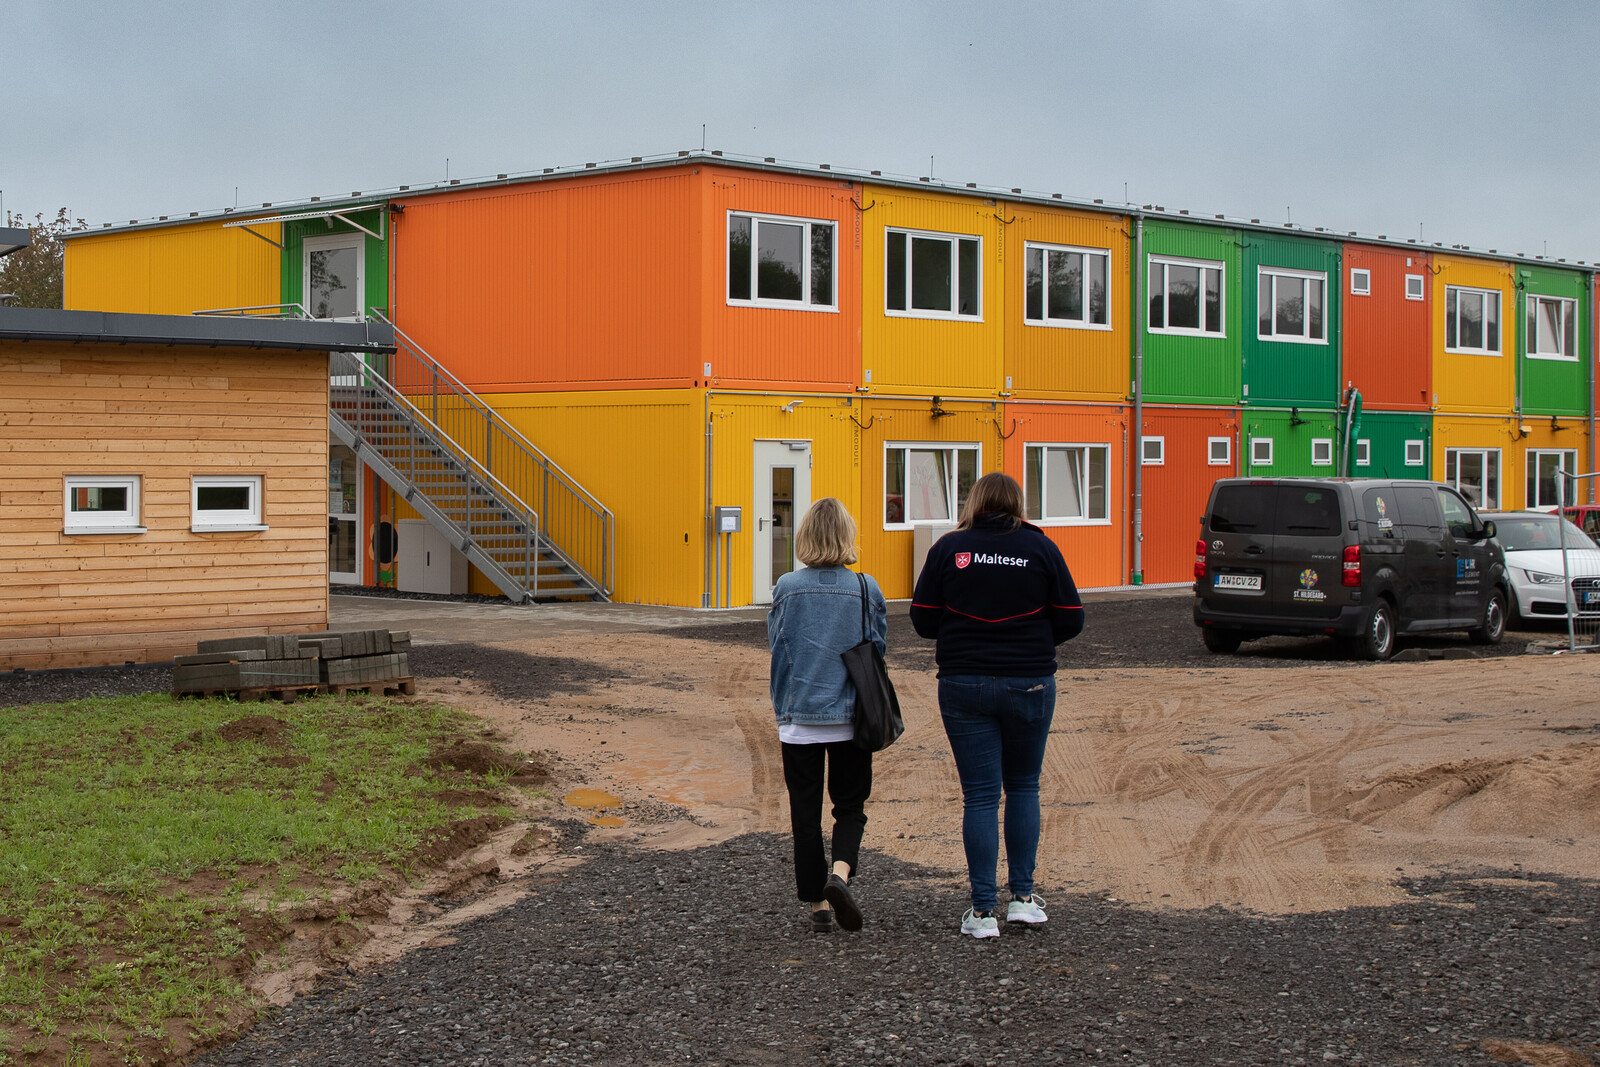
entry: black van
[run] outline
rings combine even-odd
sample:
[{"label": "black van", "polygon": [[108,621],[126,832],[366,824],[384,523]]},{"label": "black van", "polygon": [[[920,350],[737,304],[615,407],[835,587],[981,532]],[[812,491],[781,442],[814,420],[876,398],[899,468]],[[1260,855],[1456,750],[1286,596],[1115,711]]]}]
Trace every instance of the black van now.
[{"label": "black van", "polygon": [[1345,641],[1354,654],[1381,661],[1394,653],[1397,634],[1464,629],[1475,643],[1498,644],[1505,630],[1507,597],[1504,557],[1491,522],[1483,522],[1455,489],[1432,482],[1367,479],[1220,479],[1213,487],[1196,547],[1194,618],[1211,652],[1234,653],[1243,640],[1266,635],[1330,635]]}]

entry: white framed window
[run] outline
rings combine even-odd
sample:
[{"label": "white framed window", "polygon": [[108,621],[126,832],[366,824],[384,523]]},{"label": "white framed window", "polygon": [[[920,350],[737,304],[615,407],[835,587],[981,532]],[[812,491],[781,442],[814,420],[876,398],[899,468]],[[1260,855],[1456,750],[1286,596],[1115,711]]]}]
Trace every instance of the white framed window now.
[{"label": "white framed window", "polygon": [[1231,465],[1231,447],[1232,439],[1228,437],[1208,437],[1207,442],[1207,461],[1209,466],[1224,466]]},{"label": "white framed window", "polygon": [[836,311],[836,224],[828,221],[728,212],[727,295],[729,305],[777,307]]},{"label": "white framed window", "polygon": [[1526,505],[1528,509],[1552,510],[1562,505],[1563,484],[1568,481],[1560,476],[1560,472],[1577,473],[1577,450],[1529,450],[1526,454]]},{"label": "white framed window", "polygon": [[1409,466],[1425,466],[1426,459],[1425,454],[1425,440],[1412,439],[1404,441],[1404,465]]},{"label": "white framed window", "polygon": [[137,476],[67,476],[64,481],[63,533],[84,534],[143,533],[148,531],[140,524],[140,493],[141,479]]},{"label": "white framed window", "polygon": [[1500,321],[1501,293],[1497,290],[1478,289],[1455,286],[1446,286],[1445,347],[1447,352],[1493,355],[1500,355]]},{"label": "white framed window", "polygon": [[191,530],[198,532],[226,530],[263,530],[268,528],[262,524],[262,476],[193,476],[191,480]]},{"label": "white framed window", "polygon": [[1324,304],[1326,281],[1326,273],[1263,267],[1258,269],[1258,335],[1272,340],[1306,343],[1326,343]]},{"label": "white framed window", "polygon": [[1274,442],[1272,437],[1251,437],[1250,442],[1250,462],[1252,466],[1269,466],[1273,465]]},{"label": "white framed window", "polygon": [[302,245],[302,261],[303,303],[312,318],[342,321],[362,321],[365,317],[365,255],[364,236],[358,232],[304,238]]},{"label": "white framed window", "polygon": [[1500,508],[1500,449],[1446,449],[1445,482],[1453,486],[1474,508],[1491,510]]},{"label": "white framed window", "polygon": [[897,316],[966,319],[981,319],[981,238],[974,236],[908,230],[888,229],[886,234],[885,279],[885,305],[887,314]]},{"label": "white framed window", "polygon": [[1526,351],[1529,358],[1575,361],[1580,357],[1577,341],[1577,301],[1562,298],[1528,295],[1526,299]]},{"label": "white framed window", "polygon": [[1423,275],[1407,274],[1405,278],[1405,290],[1404,295],[1407,300],[1422,301],[1425,296],[1425,281]]},{"label": "white framed window", "polygon": [[1109,446],[1104,444],[1026,444],[1025,449],[1025,514],[1031,520],[1046,525],[1109,524],[1107,473],[1109,465]]},{"label": "white framed window", "polygon": [[1371,291],[1371,283],[1370,270],[1361,268],[1350,268],[1350,292],[1352,295],[1369,296]]},{"label": "white framed window", "polygon": [[884,529],[909,529],[920,523],[955,523],[968,495],[980,472],[981,447],[970,443],[954,444],[942,442],[890,442],[885,445],[884,462],[885,507]]},{"label": "white framed window", "polygon": [[1316,466],[1331,466],[1333,462],[1333,440],[1328,438],[1320,438],[1311,440],[1311,465]]},{"label": "white framed window", "polygon": [[1355,453],[1354,464],[1358,467],[1367,467],[1371,465],[1371,456],[1370,439],[1357,439],[1355,443]]},{"label": "white framed window", "polygon": [[1029,324],[1075,328],[1109,329],[1109,250],[1025,243],[1025,322]]},{"label": "white framed window", "polygon": [[1224,266],[1222,262],[1151,256],[1149,260],[1149,332],[1208,336],[1224,336]]},{"label": "white framed window", "polygon": [[1159,466],[1165,463],[1165,441],[1164,436],[1144,436],[1141,440],[1141,464]]}]

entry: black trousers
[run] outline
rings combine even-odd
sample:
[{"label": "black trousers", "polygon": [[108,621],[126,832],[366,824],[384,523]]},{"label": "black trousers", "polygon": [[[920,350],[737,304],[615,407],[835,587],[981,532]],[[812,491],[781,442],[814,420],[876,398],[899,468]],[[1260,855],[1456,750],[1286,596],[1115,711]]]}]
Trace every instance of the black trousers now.
[{"label": "black trousers", "polygon": [[860,845],[866,821],[864,806],[871,792],[872,756],[849,740],[824,744],[781,744],[783,764],[790,802],[797,895],[802,902],[822,901],[824,886],[831,869],[824,846],[821,823],[825,770],[827,792],[833,803],[832,859],[848,863],[853,877],[858,868]]}]

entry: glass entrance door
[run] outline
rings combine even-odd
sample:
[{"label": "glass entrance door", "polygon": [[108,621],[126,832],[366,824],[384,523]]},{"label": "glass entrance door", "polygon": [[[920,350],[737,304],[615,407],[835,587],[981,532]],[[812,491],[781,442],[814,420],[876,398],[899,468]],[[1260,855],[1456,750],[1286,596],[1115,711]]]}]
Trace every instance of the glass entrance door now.
[{"label": "glass entrance door", "polygon": [[312,318],[345,321],[359,321],[364,319],[364,273],[362,259],[363,246],[361,234],[340,234],[321,237],[307,238],[303,241],[303,303]]},{"label": "glass entrance door", "polygon": [[759,441],[754,443],[754,489],[750,524],[753,563],[752,604],[771,603],[773,587],[780,577],[800,565],[794,554],[794,535],[796,527],[810,502],[810,441]]},{"label": "glass entrance door", "polygon": [[354,453],[345,446],[335,443],[330,446],[328,489],[328,543],[329,581],[333,584],[360,584],[360,558],[357,550],[359,525],[359,463]]}]

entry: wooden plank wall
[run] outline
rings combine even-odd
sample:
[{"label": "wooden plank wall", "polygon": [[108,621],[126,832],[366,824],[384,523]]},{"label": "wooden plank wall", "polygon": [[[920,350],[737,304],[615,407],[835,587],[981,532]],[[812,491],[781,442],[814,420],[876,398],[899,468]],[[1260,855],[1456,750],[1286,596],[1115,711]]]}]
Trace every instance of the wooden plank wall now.
[{"label": "wooden plank wall", "polygon": [[[328,617],[327,550],[328,373],[326,353],[314,352],[0,341],[0,669],[53,668],[156,661],[195,651],[196,640],[246,634],[325,630]],[[142,535],[64,535],[64,477],[95,474],[140,476]],[[265,532],[191,533],[190,477],[205,475],[262,475]]]}]

